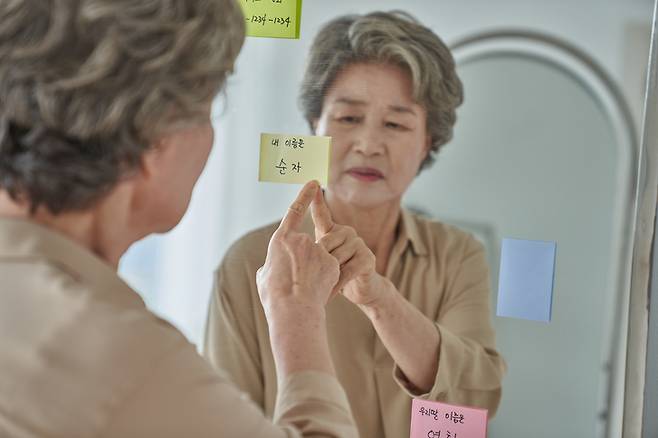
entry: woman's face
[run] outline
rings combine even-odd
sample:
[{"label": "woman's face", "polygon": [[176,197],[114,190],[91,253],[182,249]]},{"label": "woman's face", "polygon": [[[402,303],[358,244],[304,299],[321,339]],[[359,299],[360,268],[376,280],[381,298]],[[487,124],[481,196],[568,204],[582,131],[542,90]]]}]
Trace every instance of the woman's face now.
[{"label": "woman's face", "polygon": [[417,174],[419,167],[429,150],[430,140],[426,127],[426,110],[415,102],[412,96],[412,83],[408,72],[394,65],[357,63],[349,66],[338,74],[324,99],[321,117],[314,122],[315,134],[332,137],[332,149],[328,188],[330,192],[344,202],[363,207],[374,207],[389,202],[398,202]]}]

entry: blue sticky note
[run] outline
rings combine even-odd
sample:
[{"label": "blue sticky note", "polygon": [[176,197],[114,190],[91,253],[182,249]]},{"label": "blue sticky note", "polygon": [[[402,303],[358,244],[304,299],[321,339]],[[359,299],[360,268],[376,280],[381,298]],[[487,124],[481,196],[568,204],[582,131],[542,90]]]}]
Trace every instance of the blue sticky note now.
[{"label": "blue sticky note", "polygon": [[502,242],[497,310],[497,316],[520,318],[539,321],[549,322],[551,318],[552,297],[555,266],[556,242],[528,240],[505,238]]}]

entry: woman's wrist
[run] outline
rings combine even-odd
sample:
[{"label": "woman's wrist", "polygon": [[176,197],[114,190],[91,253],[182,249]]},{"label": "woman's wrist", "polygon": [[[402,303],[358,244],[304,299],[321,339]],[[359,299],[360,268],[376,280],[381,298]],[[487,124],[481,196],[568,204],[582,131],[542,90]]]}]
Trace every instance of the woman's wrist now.
[{"label": "woman's wrist", "polygon": [[324,307],[315,303],[302,303],[292,298],[284,298],[272,303],[266,311],[266,316],[268,323],[271,341],[274,348],[274,343],[282,344],[294,344],[301,349],[305,348],[305,345],[316,341],[321,338],[326,341],[326,313]]},{"label": "woman's wrist", "polygon": [[323,307],[293,306],[288,307],[282,306],[272,312],[268,318],[270,341],[279,379],[285,378],[292,373],[306,371],[321,371],[335,376],[335,373],[328,345],[326,323],[326,314]]},{"label": "woman's wrist", "polygon": [[294,324],[298,323],[302,324],[306,322],[310,323],[314,321],[325,320],[326,314],[324,304],[319,302],[307,300],[300,300],[298,297],[292,296],[271,298],[264,307],[265,314],[269,325],[286,325],[290,323]]},{"label": "woman's wrist", "polygon": [[379,280],[377,285],[378,289],[378,297],[366,304],[359,305],[361,309],[371,321],[374,321],[386,314],[386,310],[391,304],[397,294],[397,290],[391,281],[386,277],[379,275]]}]

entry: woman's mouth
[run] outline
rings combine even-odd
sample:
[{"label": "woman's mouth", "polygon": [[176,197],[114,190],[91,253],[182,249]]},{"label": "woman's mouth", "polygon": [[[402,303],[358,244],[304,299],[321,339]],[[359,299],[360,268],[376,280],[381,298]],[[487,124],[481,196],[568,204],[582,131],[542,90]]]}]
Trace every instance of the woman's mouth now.
[{"label": "woman's mouth", "polygon": [[384,178],[383,174],[378,170],[373,168],[363,167],[356,167],[348,170],[347,173],[354,178],[360,181],[368,182],[372,182],[380,180]]}]

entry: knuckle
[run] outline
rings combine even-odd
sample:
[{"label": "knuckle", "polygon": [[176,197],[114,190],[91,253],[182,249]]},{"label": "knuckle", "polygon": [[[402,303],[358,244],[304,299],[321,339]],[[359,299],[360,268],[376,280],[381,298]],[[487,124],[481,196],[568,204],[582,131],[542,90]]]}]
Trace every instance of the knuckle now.
[{"label": "knuckle", "polygon": [[271,238],[272,241],[277,242],[281,242],[285,241],[288,234],[287,234],[283,231],[281,229],[277,229],[273,234]]},{"label": "knuckle", "polygon": [[303,212],[304,208],[301,202],[295,201],[290,205],[288,209],[292,212],[299,215],[300,214]]},{"label": "knuckle", "polygon": [[326,264],[330,265],[335,268],[339,270],[339,264],[337,259],[332,255],[325,251],[323,251],[322,256]]},{"label": "knuckle", "polygon": [[308,235],[306,234],[302,234],[298,236],[297,241],[296,243],[300,245],[312,245],[314,242],[312,238]]}]

